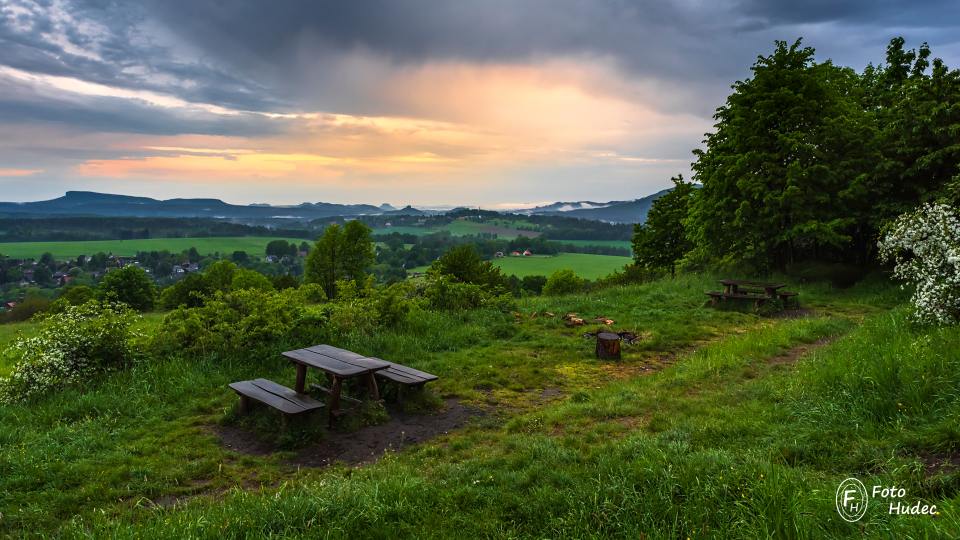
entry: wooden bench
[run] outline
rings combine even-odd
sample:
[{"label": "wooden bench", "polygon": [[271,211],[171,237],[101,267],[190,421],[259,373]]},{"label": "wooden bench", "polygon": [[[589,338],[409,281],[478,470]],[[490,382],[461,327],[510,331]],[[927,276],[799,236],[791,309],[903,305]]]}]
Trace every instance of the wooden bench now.
[{"label": "wooden bench", "polygon": [[798,300],[797,298],[799,293],[790,291],[782,291],[777,293],[779,300],[783,301],[784,307],[788,306],[792,300],[794,304],[798,304]]},{"label": "wooden bench", "polygon": [[398,384],[398,401],[402,401],[403,395],[403,390],[406,388],[421,390],[426,383],[438,380],[438,376],[428,373],[406,366],[394,363],[390,363],[389,367],[375,372],[376,376],[394,383]]},{"label": "wooden bench", "polygon": [[228,386],[240,396],[240,414],[243,415],[249,412],[251,400],[264,404],[281,412],[286,416],[293,416],[311,412],[324,407],[323,403],[307,395],[298,393],[291,389],[272,381],[263,378],[246,381],[233,382]]}]

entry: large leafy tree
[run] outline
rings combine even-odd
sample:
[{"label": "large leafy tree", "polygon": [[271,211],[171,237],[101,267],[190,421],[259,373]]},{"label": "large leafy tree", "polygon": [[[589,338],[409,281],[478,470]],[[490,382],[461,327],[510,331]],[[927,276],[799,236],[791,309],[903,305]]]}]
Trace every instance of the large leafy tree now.
[{"label": "large leafy tree", "polygon": [[695,192],[694,185],[684,181],[683,176],[672,177],[674,188],[654,201],[648,213],[645,223],[635,225],[632,242],[635,262],[638,266],[653,270],[667,270],[673,275],[675,271],[676,263],[693,247],[686,233],[685,222],[689,212],[690,202]]},{"label": "large leafy tree", "polygon": [[499,268],[489,261],[483,259],[472,244],[462,244],[447,251],[431,265],[430,272],[436,274],[448,276],[459,282],[485,286],[492,290],[506,287],[506,279]]},{"label": "large leafy tree", "polygon": [[306,261],[304,277],[307,283],[317,283],[322,286],[328,298],[335,298],[337,291],[336,281],[347,279],[359,282],[366,277],[368,268],[376,261],[371,229],[361,222],[354,220],[342,227],[337,224],[329,225],[310,251]]},{"label": "large leafy tree", "polygon": [[156,301],[156,287],[150,276],[141,268],[130,265],[109,272],[105,275],[98,288],[98,297],[106,301],[114,300],[122,302],[139,311],[147,311],[153,308]]},{"label": "large leafy tree", "polygon": [[705,150],[695,150],[694,179],[704,187],[692,206],[689,223],[690,237],[708,258],[751,262],[759,269],[788,264],[800,256],[815,255],[825,249],[840,248],[850,241],[849,229],[854,222],[843,209],[845,202],[836,196],[870,160],[864,155],[870,148],[856,145],[850,138],[863,122],[858,96],[858,76],[852,70],[814,61],[814,50],[797,41],[792,44],[780,41],[771,55],[759,57],[752,69],[752,78],[735,83],[733,92],[716,112],[716,132],[707,135]]}]

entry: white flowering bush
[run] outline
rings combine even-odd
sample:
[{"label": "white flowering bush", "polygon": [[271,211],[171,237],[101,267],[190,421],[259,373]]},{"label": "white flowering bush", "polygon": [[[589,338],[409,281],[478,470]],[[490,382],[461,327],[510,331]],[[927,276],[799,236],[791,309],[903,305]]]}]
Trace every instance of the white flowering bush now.
[{"label": "white flowering bush", "polygon": [[39,331],[35,336],[17,338],[6,354],[12,355],[15,363],[10,376],[0,378],[0,402],[11,403],[23,401],[54,390],[62,385],[86,382],[97,374],[124,366],[133,358],[134,352],[131,340],[134,336],[130,326],[139,316],[125,305],[92,301],[81,305],[67,307],[64,311],[50,315],[41,321]]},{"label": "white flowering bush", "polygon": [[938,324],[956,324],[960,319],[960,219],[955,208],[945,204],[925,204],[914,211],[900,216],[887,231],[879,243],[880,256],[884,261],[895,263],[894,276],[915,287],[912,302],[915,308],[915,317],[919,322]]}]

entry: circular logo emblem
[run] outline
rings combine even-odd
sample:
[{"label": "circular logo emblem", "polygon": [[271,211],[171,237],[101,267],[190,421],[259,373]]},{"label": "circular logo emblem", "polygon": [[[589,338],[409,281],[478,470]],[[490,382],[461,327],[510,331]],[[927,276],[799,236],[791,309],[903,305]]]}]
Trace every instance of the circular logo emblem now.
[{"label": "circular logo emblem", "polygon": [[861,519],[865,514],[867,509],[868,499],[867,491],[863,483],[855,478],[847,478],[840,483],[836,493],[836,507],[838,512],[843,519],[849,522],[855,522]]}]

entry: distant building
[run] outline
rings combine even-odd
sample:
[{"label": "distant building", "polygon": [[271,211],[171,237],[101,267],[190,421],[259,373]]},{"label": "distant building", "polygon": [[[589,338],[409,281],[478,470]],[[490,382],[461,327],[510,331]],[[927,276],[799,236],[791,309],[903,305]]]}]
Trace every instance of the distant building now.
[{"label": "distant building", "polygon": [[534,254],[528,249],[523,252],[523,256],[531,256]]},{"label": "distant building", "polygon": [[495,253],[494,257],[497,258],[502,258],[504,257],[504,253],[501,251],[499,251]]},{"label": "distant building", "polygon": [[516,257],[521,256],[521,253],[518,251],[512,251],[510,255]]}]

